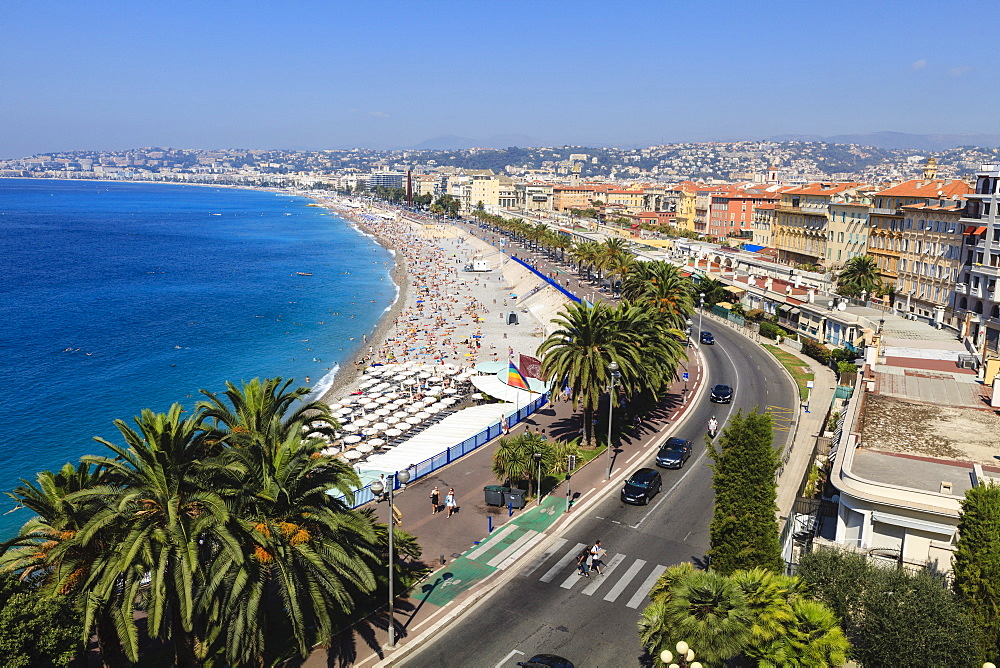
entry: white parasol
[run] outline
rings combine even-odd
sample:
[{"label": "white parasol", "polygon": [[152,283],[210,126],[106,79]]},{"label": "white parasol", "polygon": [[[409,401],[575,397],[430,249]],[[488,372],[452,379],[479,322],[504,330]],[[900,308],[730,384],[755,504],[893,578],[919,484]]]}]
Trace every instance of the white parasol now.
[{"label": "white parasol", "polygon": [[392,437],[400,436],[403,432],[397,428],[391,428],[385,431],[385,435]]},{"label": "white parasol", "polygon": [[351,435],[344,438],[344,442],[347,444],[354,444],[359,442],[363,439],[357,435]]}]

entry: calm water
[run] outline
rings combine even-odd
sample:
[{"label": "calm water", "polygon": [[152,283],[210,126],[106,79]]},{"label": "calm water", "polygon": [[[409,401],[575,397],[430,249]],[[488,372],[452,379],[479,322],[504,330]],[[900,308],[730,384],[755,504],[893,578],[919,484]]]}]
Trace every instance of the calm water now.
[{"label": "calm water", "polygon": [[[0,490],[10,490],[21,476],[32,480],[40,469],[54,469],[85,454],[108,452],[92,436],[121,442],[111,420],[131,420],[143,407],[163,411],[176,401],[193,408],[199,389],[222,390],[224,382],[280,375],[321,390],[330,385],[338,363],[355,353],[397,293],[390,277],[391,255],[341,219],[301,198],[253,191],[187,186],[0,179],[0,369],[4,370],[0,420]],[[28,517],[26,510],[0,516],[0,537],[10,536]],[[13,506],[10,500],[0,500],[0,514]]]}]

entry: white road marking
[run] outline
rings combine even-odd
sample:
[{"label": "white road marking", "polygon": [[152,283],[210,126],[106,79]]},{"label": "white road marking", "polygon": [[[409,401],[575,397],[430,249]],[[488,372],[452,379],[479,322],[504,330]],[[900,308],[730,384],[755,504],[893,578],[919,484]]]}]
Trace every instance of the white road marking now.
[{"label": "white road marking", "polygon": [[576,583],[579,580],[585,579],[584,575],[581,575],[578,569],[574,569],[574,571],[559,585],[563,588],[567,589],[571,589]]},{"label": "white road marking", "polygon": [[652,572],[647,578],[633,597],[626,603],[626,607],[636,609],[646,597],[648,593],[662,573],[666,570],[667,566],[658,565],[654,567]]},{"label": "white road marking", "polygon": [[630,583],[646,563],[643,559],[637,559],[628,570],[603,599],[606,601],[614,602],[622,592]]},{"label": "white road marking", "polygon": [[638,528],[652,513],[656,511],[659,507],[669,496],[678,485],[687,477],[697,464],[699,464],[706,455],[707,450],[703,450],[693,463],[687,465],[687,469],[681,476],[666,492],[659,495],[661,497],[645,515],[635,524],[630,527],[634,529]]},{"label": "white road marking", "polygon": [[553,566],[539,579],[543,582],[551,582],[559,572],[560,572],[574,559],[584,546],[584,543],[578,543],[570,550]]},{"label": "white road marking", "polygon": [[508,558],[496,565],[498,569],[505,569],[512,565],[520,556],[523,553],[530,551],[536,545],[546,538],[546,534],[535,532],[535,534],[530,540],[525,542],[518,551],[511,554]]},{"label": "white road marking", "polygon": [[592,570],[592,579],[595,580],[582,590],[582,593],[589,596],[593,595],[602,584],[607,581],[607,577],[614,571],[615,567],[619,564],[626,558],[626,554],[616,554],[605,566],[602,574],[598,575]]},{"label": "white road marking", "polygon": [[530,564],[522,573],[525,576],[529,576],[539,567],[561,548],[568,540],[564,538],[558,538],[553,544]]},{"label": "white road marking", "polygon": [[489,540],[482,542],[469,553],[464,556],[469,559],[476,560],[479,554],[495,544],[495,541],[501,541],[505,536],[517,527],[513,524],[509,524],[490,535]]},{"label": "white road marking", "polygon": [[502,668],[507,665],[510,660],[517,654],[521,655],[525,655],[525,653],[518,650],[512,650],[509,654],[504,657],[501,661],[496,664],[495,668]]},{"label": "white road marking", "polygon": [[641,451],[639,451],[634,454],[631,458],[626,461],[626,466],[632,463],[632,461],[643,454],[645,454]]},{"label": "white road marking", "polygon": [[523,545],[539,534],[539,532],[532,530],[528,530],[525,534],[518,538],[506,548],[487,562],[487,566],[496,567],[501,563],[505,561],[513,554],[520,550]]}]

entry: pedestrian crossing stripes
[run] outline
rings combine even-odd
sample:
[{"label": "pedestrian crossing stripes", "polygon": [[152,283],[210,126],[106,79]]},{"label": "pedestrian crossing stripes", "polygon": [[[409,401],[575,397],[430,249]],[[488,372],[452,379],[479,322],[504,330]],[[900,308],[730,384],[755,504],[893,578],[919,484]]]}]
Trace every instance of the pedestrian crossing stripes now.
[{"label": "pedestrian crossing stripes", "polygon": [[[519,574],[531,578],[547,563],[561,554],[551,566],[537,579],[541,582],[557,584],[562,589],[573,590],[587,596],[599,596],[605,601],[613,603],[624,602],[625,607],[637,609],[644,603],[648,594],[667,567],[660,564],[650,564],[644,559],[630,559],[627,555],[619,553],[607,555],[599,575],[595,570],[590,570],[590,577],[582,577],[576,567],[576,558],[585,547],[584,543],[577,543],[564,552],[569,544],[565,539],[559,539]],[[626,592],[630,597],[624,599]],[[578,587],[578,583],[583,583],[582,587]]]}]

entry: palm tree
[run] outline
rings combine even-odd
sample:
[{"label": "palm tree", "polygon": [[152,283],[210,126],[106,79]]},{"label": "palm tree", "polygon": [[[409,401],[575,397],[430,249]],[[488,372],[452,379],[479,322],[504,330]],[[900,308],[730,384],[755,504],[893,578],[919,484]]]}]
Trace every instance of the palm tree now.
[{"label": "palm tree", "polygon": [[98,501],[102,504],[75,538],[84,547],[96,541],[106,547],[80,585],[84,602],[85,624],[88,631],[101,619],[112,619],[124,641],[129,660],[138,661],[138,639],[132,612],[142,605],[148,613],[147,630],[152,637],[173,641],[176,663],[190,666],[206,658],[198,652],[206,635],[199,609],[199,595],[205,581],[202,566],[213,552],[241,560],[227,527],[230,517],[228,505],[219,494],[196,483],[206,460],[222,451],[219,442],[207,439],[199,413],[181,420],[182,406],[174,403],[166,414],[145,410],[135,419],[136,431],[120,420],[114,421],[127,445],[121,446],[96,438],[114,453],[114,457],[84,456],[81,461],[107,471],[107,482],[77,492],[70,498],[82,501]]},{"label": "palm tree", "polygon": [[791,603],[800,594],[802,589],[797,578],[781,575],[765,569],[758,567],[754,569],[735,571],[730,578],[745,594],[752,617],[750,628],[750,645],[755,646],[764,645],[786,634],[789,628],[795,621]]},{"label": "palm tree", "polygon": [[655,601],[644,610],[639,623],[640,641],[651,655],[658,656],[663,649],[671,648],[679,640],[686,640],[703,660],[712,664],[720,664],[740,654],[748,640],[751,615],[744,593],[726,577],[711,571],[697,571],[687,577],[680,578],[671,589],[669,599]]},{"label": "palm tree", "polygon": [[627,299],[651,305],[665,320],[665,324],[670,328],[682,330],[686,328],[686,319],[693,311],[692,282],[684,277],[675,265],[662,261],[637,262],[632,271],[627,274],[622,287],[622,296]]},{"label": "palm tree", "polygon": [[885,287],[875,258],[869,255],[853,257],[846,262],[838,277],[838,293],[846,296],[859,297],[863,292],[869,297],[884,292]]},{"label": "palm tree", "polygon": [[237,387],[228,381],[223,395],[228,401],[228,405],[216,394],[203,389],[201,393],[208,397],[209,401],[200,401],[197,407],[207,421],[214,421],[216,438],[225,438],[230,447],[241,447],[254,443],[267,443],[273,445],[284,442],[293,434],[301,435],[304,427],[308,427],[309,432],[332,437],[339,426],[325,403],[318,401],[295,404],[312,391],[305,386],[289,391],[292,379],[273,378],[263,379],[255,378]]},{"label": "palm tree", "polygon": [[[503,482],[524,481],[529,483],[536,482],[538,470],[538,464],[533,457],[534,453],[541,454],[541,474],[546,474],[556,465],[556,454],[552,444],[539,434],[526,432],[515,436],[501,438],[493,457],[492,470],[497,479]],[[535,494],[539,493],[536,484]]]},{"label": "palm tree", "polygon": [[793,619],[786,633],[776,637],[768,644],[748,653],[759,668],[809,668],[817,666],[840,666],[846,663],[850,644],[840,627],[835,614],[821,602],[806,598],[795,598],[790,606]]},{"label": "palm tree", "polygon": [[[704,294],[704,302],[708,305],[713,305],[719,302],[728,300],[731,296],[724,283],[716,279],[702,279],[694,288],[693,293],[700,293],[699,298],[700,300],[700,294]],[[692,298],[694,298],[695,294],[692,294]]]},{"label": "palm tree", "polygon": [[379,584],[375,571],[384,555],[379,547],[379,535],[372,515],[352,511],[328,491],[337,491],[348,495],[360,482],[350,466],[319,455],[320,442],[293,435],[277,446],[258,443],[228,450],[223,464],[217,468],[215,485],[225,490],[237,519],[233,537],[245,559],[222,554],[211,564],[205,596],[211,603],[209,619],[220,627],[217,643],[223,647],[228,661],[234,665],[270,663],[296,655],[305,657],[313,645],[328,641],[360,598],[369,596]]},{"label": "palm tree", "polygon": [[589,306],[582,304],[569,304],[552,322],[559,327],[539,346],[537,353],[542,359],[542,372],[555,386],[568,385],[574,405],[582,405],[584,412],[584,443],[593,444],[593,419],[601,395],[610,384],[609,362],[618,363],[624,384],[639,378],[642,371],[640,350],[644,342],[639,340],[629,324],[617,318],[616,310],[603,303]]}]

